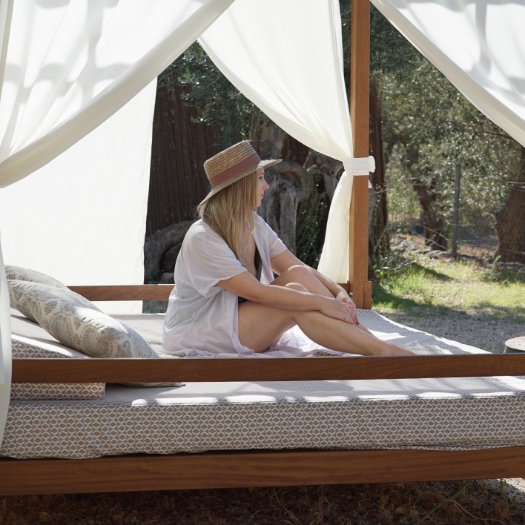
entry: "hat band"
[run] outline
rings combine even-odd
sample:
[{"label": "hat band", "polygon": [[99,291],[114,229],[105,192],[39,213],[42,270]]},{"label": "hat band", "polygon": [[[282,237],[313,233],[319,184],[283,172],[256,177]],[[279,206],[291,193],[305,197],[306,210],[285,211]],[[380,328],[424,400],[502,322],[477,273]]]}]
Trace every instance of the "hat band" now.
[{"label": "hat band", "polygon": [[250,156],[231,166],[225,170],[215,175],[209,179],[210,184],[212,188],[220,184],[250,168],[258,165],[261,160],[259,156],[254,151]]}]

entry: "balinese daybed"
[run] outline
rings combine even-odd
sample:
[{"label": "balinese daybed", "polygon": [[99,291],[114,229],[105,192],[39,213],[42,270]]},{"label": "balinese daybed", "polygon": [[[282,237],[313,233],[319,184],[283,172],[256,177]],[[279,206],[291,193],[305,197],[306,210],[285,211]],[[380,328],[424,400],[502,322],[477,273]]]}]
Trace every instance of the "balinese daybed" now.
[{"label": "balinese daybed", "polygon": [[[316,357],[296,359],[185,359],[14,358],[12,380],[21,398],[28,384],[45,384],[49,391],[56,385],[85,383],[100,394],[101,399],[12,400],[0,455],[0,494],[24,494],[150,490],[457,479],[525,476],[525,379],[525,358],[520,355],[494,355],[397,325],[371,312],[371,286],[367,279],[367,177],[355,177],[350,216],[350,287],[365,323],[385,337],[392,337],[421,354],[413,357]],[[352,5],[352,72],[351,109],[355,158],[368,158],[368,2],[359,0]],[[166,300],[170,287],[160,286],[78,288],[74,290],[92,300]],[[13,342],[26,348],[54,344],[43,333],[26,336],[13,332]],[[121,385],[125,383],[171,382],[179,381],[186,386],[144,387]],[[125,319],[139,331],[145,329],[143,319]],[[152,315],[158,331],[162,316]],[[145,338],[150,338],[155,329],[146,328]],[[71,357],[71,351],[63,347],[61,351]]]},{"label": "balinese daybed", "polygon": [[[522,421],[525,417],[525,379],[512,376],[525,373],[525,360],[519,355],[495,355],[396,324],[369,310],[361,310],[361,320],[383,338],[391,338],[421,355],[414,357],[371,358],[357,357],[316,357],[296,359],[14,359],[12,383],[107,383],[101,399],[12,400],[2,447],[0,494],[121,491],[276,485],[344,483],[525,476],[525,436]],[[160,336],[163,314],[117,317],[155,346]],[[165,297],[170,286],[108,287],[114,298]],[[13,311],[13,340],[39,345],[58,345],[51,336],[33,331],[25,338],[20,333],[20,313]],[[139,387],[114,383],[181,381],[185,386]],[[95,299],[107,298],[105,287],[74,288]]]}]

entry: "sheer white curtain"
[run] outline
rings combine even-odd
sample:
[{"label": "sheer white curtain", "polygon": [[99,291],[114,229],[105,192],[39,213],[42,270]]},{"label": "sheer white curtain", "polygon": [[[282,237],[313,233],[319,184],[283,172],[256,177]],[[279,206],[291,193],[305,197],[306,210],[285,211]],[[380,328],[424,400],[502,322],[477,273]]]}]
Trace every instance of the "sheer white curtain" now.
[{"label": "sheer white curtain", "polygon": [[346,170],[339,183],[331,207],[326,238],[320,265],[320,270],[339,282],[348,282],[348,275],[348,214],[352,184],[352,174],[368,174],[370,169],[368,158],[364,164],[353,158],[351,128],[346,89],[344,82],[340,11],[338,0],[241,0],[236,1],[198,40],[220,70],[238,89],[286,132],[312,149],[342,161]]},{"label": "sheer white curtain", "polygon": [[[233,0],[157,0],[151,3],[140,0],[78,0],[63,2],[35,0],[1,0],[0,9],[0,189],[18,181],[49,162],[103,122],[144,88],[179,55],[230,5]],[[7,408],[10,377],[10,344],[8,316],[9,303],[5,288],[5,273],[2,266],[0,270],[0,324],[2,347],[0,370],[4,371],[0,403],[0,439],[3,433]],[[130,206],[118,195],[114,202],[116,214],[119,205]],[[109,235],[104,231],[99,231],[100,236]],[[65,226],[72,218],[64,218]]]},{"label": "sheer white curtain", "polygon": [[42,166],[96,127],[139,92],[191,44],[201,33],[233,0],[157,0],[153,3],[140,0],[80,0],[61,2],[3,0],[0,14],[4,37],[0,54],[0,187],[6,186],[22,178]]},{"label": "sheer white curtain", "polygon": [[525,3],[521,0],[422,0],[371,0],[375,7],[430,61],[482,112],[521,144],[525,146],[525,33],[524,29],[525,13]]},{"label": "sheer white curtain", "polygon": [[9,302],[9,296],[2,254],[0,249],[0,444],[3,437],[5,424],[10,397],[11,381],[11,342],[10,325]]}]

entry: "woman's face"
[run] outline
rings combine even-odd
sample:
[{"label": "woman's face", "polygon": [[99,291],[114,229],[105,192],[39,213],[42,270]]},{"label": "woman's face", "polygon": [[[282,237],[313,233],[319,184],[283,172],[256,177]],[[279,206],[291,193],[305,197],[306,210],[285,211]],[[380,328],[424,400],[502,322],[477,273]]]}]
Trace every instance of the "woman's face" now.
[{"label": "woman's face", "polygon": [[264,193],[269,187],[265,179],[264,174],[264,169],[260,167],[257,171],[257,185],[256,206],[257,209],[261,204],[262,199],[264,195]]}]

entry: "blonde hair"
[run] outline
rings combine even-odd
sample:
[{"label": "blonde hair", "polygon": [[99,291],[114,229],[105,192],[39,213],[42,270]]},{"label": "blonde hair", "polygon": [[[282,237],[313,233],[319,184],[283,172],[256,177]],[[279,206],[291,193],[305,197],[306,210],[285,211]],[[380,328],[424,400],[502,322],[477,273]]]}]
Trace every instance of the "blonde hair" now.
[{"label": "blonde hair", "polygon": [[246,267],[245,254],[245,244],[247,237],[252,234],[255,226],[254,214],[256,206],[257,172],[255,171],[223,189],[198,206],[198,212],[202,220],[211,227],[213,231],[223,238],[239,261]]}]

